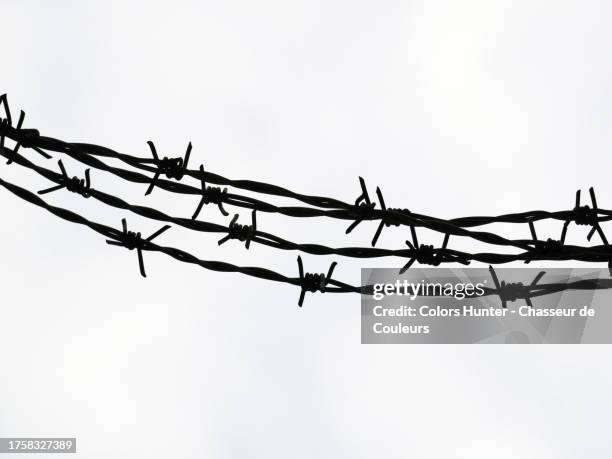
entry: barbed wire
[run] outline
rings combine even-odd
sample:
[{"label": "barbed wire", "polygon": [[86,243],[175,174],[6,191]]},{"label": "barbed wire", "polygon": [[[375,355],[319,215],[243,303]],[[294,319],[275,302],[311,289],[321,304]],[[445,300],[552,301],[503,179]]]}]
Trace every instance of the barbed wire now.
[{"label": "barbed wire", "polygon": [[[375,209],[375,203],[370,201],[364,179],[360,177],[361,193],[353,205],[331,198],[300,194],[275,185],[249,180],[233,180],[204,170],[203,165],[197,170],[188,170],[187,165],[191,148],[190,143],[185,158],[169,158],[159,159],[153,143],[149,142],[150,149],[156,153],[152,159],[134,157],[97,145],[81,143],[69,143],[47,137],[40,136],[35,129],[35,134],[27,134],[26,144],[40,151],[46,149],[66,154],[85,164],[100,168],[132,182],[149,184],[145,194],[149,194],[155,185],[174,193],[199,194],[202,198],[194,215],[198,214],[204,204],[214,203],[218,205],[221,212],[225,215],[224,203],[263,212],[271,212],[293,217],[327,217],[354,221],[345,231],[349,233],[364,220],[381,220],[371,243],[374,247],[384,227],[401,225],[423,227],[450,235],[470,237],[488,244],[511,246],[530,251],[529,243],[509,240],[494,233],[479,231],[469,231],[464,228],[499,222],[512,223],[527,223],[545,219],[562,220],[592,227],[587,239],[597,232],[606,246],[607,240],[599,223],[612,219],[612,211],[597,208],[594,191],[590,189],[592,207],[580,205],[578,190],[574,209],[554,212],[534,211],[491,217],[476,216],[445,220],[411,212],[407,209],[386,208],[380,187],[376,191],[381,209]],[[322,208],[314,208],[278,206],[253,198],[230,193],[219,187],[204,186],[205,182],[231,186],[261,193],[290,197]],[[95,156],[114,158],[138,169],[155,174],[152,179],[144,175],[107,165],[101,161],[95,161]],[[0,135],[9,137],[19,143],[23,143],[23,129],[14,128],[7,122],[0,125]],[[159,179],[160,174],[179,180],[186,175],[201,180],[202,190],[179,182]]]},{"label": "barbed wire", "polygon": [[483,296],[493,295],[499,297],[502,308],[507,308],[507,303],[523,300],[528,307],[533,308],[532,299],[566,291],[586,291],[607,290],[612,289],[612,279],[608,278],[574,279],[567,279],[554,282],[544,283],[540,283],[546,274],[545,270],[540,271],[528,285],[522,282],[508,282],[505,280],[500,280],[494,268],[489,266],[489,272],[495,286],[495,288],[483,287],[484,292]]},{"label": "barbed wire", "polygon": [[[364,179],[359,176],[360,194],[352,204],[333,198],[301,194],[276,185],[250,180],[234,180],[205,170],[203,164],[197,169],[188,169],[193,147],[190,142],[182,157],[160,156],[153,142],[148,142],[152,158],[142,158],[117,152],[106,147],[84,143],[71,143],[40,135],[39,130],[23,128],[25,114],[22,110],[15,127],[5,94],[0,99],[0,107],[4,107],[5,117],[0,119],[0,154],[7,159],[7,164],[15,163],[30,169],[56,184],[37,192],[41,195],[64,189],[147,218],[184,227],[190,230],[224,234],[217,244],[221,245],[232,239],[244,242],[247,250],[253,242],[282,250],[293,250],[315,255],[336,255],[357,258],[398,257],[407,260],[400,270],[400,275],[416,263],[435,266],[445,263],[468,264],[472,261],[494,264],[522,261],[528,263],[537,260],[571,260],[607,263],[612,271],[612,250],[600,223],[612,220],[612,211],[599,208],[593,187],[589,189],[590,204],[581,205],[581,191],[577,190],[573,209],[554,212],[540,210],[494,216],[463,217],[446,220],[412,212],[408,209],[387,207],[380,186],[376,188],[376,203],[371,199]],[[306,292],[368,292],[371,286],[357,287],[334,280],[332,276],[336,263],[332,263],[327,275],[304,273],[302,261],[298,255],[299,277],[288,277],[265,268],[241,267],[224,262],[201,260],[179,249],[156,245],[152,241],[168,229],[168,224],[144,240],[139,232],[128,231],[125,219],[121,231],[90,221],[71,211],[49,205],[35,194],[1,179],[0,184],[16,195],[69,221],[85,225],[108,237],[107,243],[137,251],[140,273],[146,277],[142,251],[161,251],[176,259],[217,271],[238,272],[260,278],[298,285],[301,289],[299,303],[301,307]],[[364,221],[377,221],[378,225],[371,242],[372,247],[332,247],[311,243],[297,243],[258,229],[257,212],[272,213],[301,218],[324,217],[351,221],[345,232],[350,233]],[[147,185],[145,196],[157,187],[173,193],[200,196],[191,218],[171,216],[154,208],[131,204],[116,196],[92,188],[90,168],[110,173],[126,181]],[[20,148],[33,150],[46,159],[51,159],[50,151],[64,154],[89,167],[85,172],[85,178],[70,177],[62,161],[58,161],[59,173],[35,164],[20,154]],[[215,205],[223,216],[229,216],[225,205],[251,210],[251,225],[239,223],[237,213],[226,226],[199,220],[203,207],[210,204]],[[449,249],[450,236],[468,237],[487,244],[521,249],[518,253],[467,252]],[[532,239],[510,239],[495,233],[468,229],[493,223],[515,223],[528,225]],[[405,241],[408,248],[398,249],[375,248],[384,229],[393,226],[406,226],[410,228],[411,240]],[[585,247],[567,244],[565,240],[569,223],[590,227],[587,240],[597,233],[603,244]],[[278,206],[260,199],[229,192],[227,186],[261,194],[290,198],[310,206]],[[539,240],[534,223],[541,220],[559,220],[564,222],[559,240],[551,238]],[[416,230],[420,226],[445,235],[440,247],[419,243]],[[534,279],[534,284],[506,295],[504,302],[538,286],[539,279]],[[135,171],[109,165],[99,158],[117,159]],[[200,188],[181,182],[185,176],[198,179]],[[499,292],[509,292],[507,284],[498,283]],[[6,137],[16,143],[12,149],[5,145]]]},{"label": "barbed wire", "polygon": [[[117,197],[91,187],[89,168],[85,172],[86,179],[80,179],[76,176],[69,178],[61,160],[57,161],[62,174],[60,174],[33,163],[23,156],[6,148],[2,155],[6,157],[12,157],[15,163],[33,171],[58,185],[37,192],[44,194],[65,188],[86,198],[92,197],[101,202],[116,208],[123,209],[147,218],[178,225],[191,230],[214,233],[225,233],[224,237],[218,241],[220,245],[231,239],[243,241],[247,250],[252,242],[283,250],[295,250],[315,255],[337,255],[355,258],[399,257],[410,259],[400,271],[402,275],[414,262],[434,266],[444,263],[454,263],[468,264],[473,260],[481,262],[498,264],[519,261],[529,262],[533,260],[550,259],[553,255],[549,249],[538,256],[537,249],[517,254],[468,253],[447,248],[449,236],[445,236],[442,247],[436,248],[431,245],[419,244],[415,228],[411,226],[412,242],[406,241],[409,249],[391,249],[360,247],[345,247],[337,248],[311,243],[303,244],[293,242],[270,233],[258,230],[256,223],[256,211],[252,210],[252,225],[237,224],[238,214],[234,215],[228,226],[205,221],[171,216],[159,210],[149,207],[131,204]],[[565,245],[558,248],[554,258],[563,260],[576,259],[580,261],[601,261],[603,257],[612,256],[612,247],[604,246],[583,248],[577,246]],[[534,233],[534,247],[547,242],[537,240]]]},{"label": "barbed wire", "polygon": [[[126,219],[122,219],[122,229],[118,230],[102,224],[91,221],[73,211],[50,205],[34,193],[0,178],[0,185],[15,195],[35,205],[45,209],[60,218],[70,222],[83,225],[108,238],[106,242],[111,245],[124,247],[130,250],[137,250],[140,274],[146,277],[142,252],[147,251],[161,252],[179,261],[197,265],[212,271],[239,273],[253,277],[294,285],[300,287],[300,293],[298,304],[301,308],[306,292],[357,293],[365,295],[373,295],[373,285],[355,286],[333,279],[332,275],[337,263],[333,262],[326,274],[304,272],[302,258],[297,256],[299,277],[289,277],[266,268],[256,267],[243,267],[220,261],[202,260],[189,253],[176,248],[158,245],[151,241],[169,229],[170,225],[165,225],[147,238],[143,239],[140,232],[128,231]],[[538,285],[539,280],[544,276],[545,272],[541,271],[530,284],[526,285],[520,282],[510,283],[499,279],[493,267],[488,266],[496,288],[483,288],[484,292],[482,296],[493,295],[499,296],[503,308],[507,308],[507,302],[523,299],[532,308],[531,298],[569,290],[596,290],[612,288],[612,279],[583,279],[574,281],[570,280]]]},{"label": "barbed wire", "polygon": [[103,224],[91,221],[80,215],[67,209],[51,205],[35,194],[19,186],[0,178],[0,185],[13,194],[30,203],[45,209],[60,218],[70,222],[86,226],[107,238],[107,244],[125,247],[129,250],[137,249],[140,272],[142,276],[146,277],[142,252],[147,251],[161,252],[179,261],[197,265],[208,270],[220,272],[228,272],[239,273],[253,277],[298,286],[301,290],[299,303],[301,307],[306,292],[357,293],[371,294],[372,286],[357,287],[331,278],[332,269],[326,274],[304,273],[301,257],[298,256],[299,277],[289,277],[269,269],[260,267],[244,267],[221,261],[204,260],[178,248],[162,246],[151,241],[171,227],[166,225],[147,238],[143,239],[140,232],[128,231],[126,219],[122,220],[122,229],[118,230]]},{"label": "barbed wire", "polygon": [[[532,299],[568,291],[595,291],[612,289],[612,278],[604,278],[598,277],[581,279],[577,276],[546,283],[540,283],[547,273],[543,270],[538,272],[528,284],[518,281],[509,281],[500,277],[493,266],[489,265],[488,271],[495,287],[480,285],[481,293],[476,293],[475,289],[472,293],[463,292],[463,299],[485,298],[490,296],[499,297],[501,309],[507,309],[509,303],[524,301],[527,306],[534,308]],[[410,284],[403,285],[400,281],[400,285],[387,284],[384,295],[409,295],[413,298],[456,298],[453,293],[444,294],[442,290],[434,291],[422,290]]]}]

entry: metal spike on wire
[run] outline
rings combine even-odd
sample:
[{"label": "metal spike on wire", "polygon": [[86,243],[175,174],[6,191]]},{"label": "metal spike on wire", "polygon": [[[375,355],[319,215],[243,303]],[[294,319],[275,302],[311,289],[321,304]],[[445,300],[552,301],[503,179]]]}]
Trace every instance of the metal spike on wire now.
[{"label": "metal spike on wire", "polygon": [[607,239],[599,223],[598,214],[598,208],[594,190],[594,188],[590,186],[589,191],[592,206],[591,209],[588,205],[580,206],[580,199],[581,191],[577,190],[576,195],[576,199],[574,211],[575,213],[574,221],[579,225],[588,225],[592,226],[591,230],[586,237],[589,242],[596,231],[598,233],[603,243],[607,245]]},{"label": "metal spike on wire", "polygon": [[[384,216],[381,220],[373,238],[371,244],[374,248],[378,240],[382,231],[383,227],[398,226],[401,224],[391,216]],[[383,212],[386,212],[398,214],[410,214],[410,211],[407,209],[391,208],[387,209],[382,193],[381,189],[377,186],[376,192],[379,202],[381,208]],[[409,227],[414,228],[412,225]]]},{"label": "metal spike on wire", "polygon": [[57,161],[63,177],[63,182],[50,188],[39,191],[38,194],[41,195],[56,191],[60,189],[65,188],[69,191],[79,194],[86,198],[90,198],[89,191],[91,187],[90,169],[85,169],[85,179],[80,179],[75,176],[71,178],[68,175],[61,159]]},{"label": "metal spike on wire", "polygon": [[371,212],[375,207],[376,204],[371,202],[368,191],[366,186],[365,181],[362,177],[359,177],[360,186],[362,191],[355,201],[355,209],[357,216],[354,222],[346,229],[345,234],[351,233],[365,218],[370,216]]},{"label": "metal spike on wire", "polygon": [[224,216],[228,216],[230,214],[223,208],[223,200],[226,195],[227,197],[227,188],[222,189],[219,187],[215,187],[207,186],[204,176],[204,166],[200,164],[201,178],[201,199],[194,213],[191,218],[195,220],[200,213],[204,205],[212,203],[217,204],[220,211]]},{"label": "metal spike on wire", "polygon": [[168,225],[165,225],[145,239],[143,240],[140,232],[135,232],[127,230],[127,221],[123,217],[122,222],[123,232],[117,240],[106,240],[106,243],[110,245],[121,246],[126,248],[131,251],[136,248],[137,252],[140,272],[142,277],[146,277],[142,252],[147,242],[150,242],[167,230],[172,226]]},{"label": "metal spike on wire", "polygon": [[531,294],[541,278],[545,275],[545,271],[540,271],[528,286],[520,282],[512,283],[507,283],[503,280],[500,282],[496,273],[493,267],[489,265],[489,271],[495,285],[497,291],[496,292],[500,299],[502,308],[507,309],[507,302],[513,302],[519,299],[523,299],[529,307],[533,307],[531,299]]},{"label": "metal spike on wire", "polygon": [[7,163],[9,165],[13,162],[13,158],[15,154],[17,154],[21,146],[31,148],[46,159],[50,159],[51,156],[31,143],[31,140],[39,136],[39,131],[35,129],[24,129],[22,128],[25,117],[25,112],[21,109],[17,125],[14,129],[12,125],[12,119],[7,94],[0,95],[0,107],[4,107],[5,117],[0,119],[0,152],[4,152],[6,131],[13,131],[18,134],[18,138],[15,138],[16,144],[13,150],[14,155],[13,156],[8,158]]},{"label": "metal spike on wire", "polygon": [[184,158],[173,158],[163,157],[161,160],[158,155],[154,144],[151,140],[146,143],[149,145],[157,170],[145,194],[146,195],[150,194],[157,183],[160,175],[164,174],[169,178],[174,178],[180,181],[187,169],[193,143],[189,142]]},{"label": "metal spike on wire", "polygon": [[300,283],[301,289],[298,305],[302,307],[306,292],[315,292],[319,291],[325,294],[326,287],[332,279],[332,274],[337,265],[336,261],[332,262],[326,275],[322,273],[317,274],[313,273],[304,272],[303,264],[301,256],[298,255],[297,259],[298,265]]},{"label": "metal spike on wire", "polygon": [[235,214],[228,226],[228,230],[227,235],[218,241],[218,245],[222,245],[227,241],[231,239],[236,239],[245,243],[246,250],[250,248],[250,243],[257,233],[256,210],[253,210],[252,215],[252,225],[243,225],[236,223],[240,215]]}]

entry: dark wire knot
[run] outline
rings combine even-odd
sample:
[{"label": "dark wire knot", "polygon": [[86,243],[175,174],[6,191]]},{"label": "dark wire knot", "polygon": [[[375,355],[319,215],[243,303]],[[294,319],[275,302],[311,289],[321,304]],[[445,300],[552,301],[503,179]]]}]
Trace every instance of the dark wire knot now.
[{"label": "dark wire knot", "polygon": [[522,298],[529,294],[529,288],[520,282],[514,283],[505,283],[505,281],[502,281],[501,286],[502,287],[499,293],[500,297],[503,301],[508,301],[512,302],[517,300],[518,298]]},{"label": "dark wire knot", "polygon": [[169,224],[164,226],[147,238],[143,240],[140,232],[128,231],[125,217],[122,222],[123,231],[116,236],[116,240],[106,240],[107,244],[124,247],[131,251],[132,250],[137,249],[140,272],[143,277],[146,277],[143,259],[142,250],[154,239],[170,228]]},{"label": "dark wire knot", "polygon": [[355,221],[346,229],[345,234],[351,233],[362,221],[371,217],[376,204],[371,202],[364,179],[361,177],[359,177],[360,186],[362,191],[356,200],[353,208],[353,212],[356,216]]},{"label": "dark wire knot", "polygon": [[242,242],[245,242],[245,247],[249,249],[251,241],[255,236],[257,232],[256,223],[256,210],[253,210],[252,215],[252,225],[242,225],[237,223],[239,215],[235,214],[228,227],[228,233],[225,237],[218,241],[218,245],[221,245],[230,239],[236,239]]},{"label": "dark wire knot", "polygon": [[539,272],[533,280],[528,286],[520,282],[514,283],[507,283],[503,281],[500,282],[495,271],[492,266],[489,266],[489,271],[497,290],[496,292],[502,303],[502,308],[507,308],[507,301],[513,302],[519,299],[524,299],[526,303],[529,307],[533,307],[531,300],[530,294],[541,278],[545,275],[544,271]]},{"label": "dark wire knot", "polygon": [[608,244],[607,239],[599,223],[599,212],[595,195],[594,189],[592,186],[589,190],[591,201],[591,207],[587,206],[589,205],[581,206],[580,205],[581,190],[577,190],[576,195],[575,205],[573,212],[572,220],[578,225],[583,225],[592,226],[592,228],[586,237],[589,242],[596,231],[598,233],[604,245]]},{"label": "dark wire knot", "polygon": [[[401,224],[398,220],[394,220],[392,215],[387,215],[383,218],[385,222],[385,226],[389,227],[392,226],[400,226]],[[389,209],[385,209],[390,213],[404,214],[409,214],[411,213],[409,209],[391,208],[387,208]]]},{"label": "dark wire knot", "polygon": [[60,159],[58,163],[63,177],[60,180],[60,184],[44,190],[39,191],[38,194],[42,195],[48,193],[64,188],[71,192],[77,193],[85,198],[90,198],[90,187],[91,183],[90,178],[90,169],[85,170],[85,179],[81,179],[75,176],[71,178],[68,176],[65,167]]},{"label": "dark wire knot", "polygon": [[223,202],[225,201],[227,194],[227,188],[222,189],[218,187],[207,186],[205,180],[205,174],[203,165],[200,165],[200,173],[202,196],[200,201],[191,219],[196,219],[200,212],[204,204],[216,204],[223,215],[228,217],[229,213],[223,208]]},{"label": "dark wire knot", "polygon": [[[40,132],[36,129],[20,129],[19,133],[20,135],[19,144],[26,148],[32,148],[36,145],[36,141],[40,136]],[[39,153],[46,157],[48,160],[51,156],[43,152],[39,151]]]},{"label": "dark wire knot", "polygon": [[165,157],[161,159],[159,158],[154,145],[153,141],[147,141],[148,144],[151,150],[157,170],[145,194],[146,195],[150,194],[155,186],[161,174],[165,174],[166,178],[174,178],[178,180],[181,180],[187,170],[189,158],[192,148],[191,141],[188,145],[184,158],[171,158]]},{"label": "dark wire knot", "polygon": [[553,257],[558,255],[563,251],[568,226],[571,221],[566,221],[563,226],[562,232],[559,240],[549,238],[545,241],[538,240],[534,224],[532,218],[528,222],[534,246],[524,263],[530,263],[535,257]]},{"label": "dark wire knot", "polygon": [[417,261],[421,264],[436,266],[439,266],[442,262],[451,261],[458,262],[464,264],[469,264],[469,260],[460,256],[448,255],[446,253],[450,235],[447,233],[444,238],[442,246],[440,250],[435,249],[433,245],[419,244],[415,228],[412,224],[411,227],[412,243],[408,240],[405,241],[408,246],[412,251],[413,255],[409,261],[400,269],[399,274],[403,274],[407,270]]},{"label": "dark wire knot", "polygon": [[548,238],[541,247],[540,250],[544,255],[552,255],[559,252],[564,246],[562,241],[551,239],[553,238]]},{"label": "dark wire knot", "polygon": [[302,307],[306,292],[315,292],[319,291],[323,293],[326,291],[326,285],[330,282],[334,270],[337,264],[336,262],[332,262],[328,271],[327,275],[322,273],[318,274],[314,273],[304,273],[301,255],[297,259],[299,271],[299,279],[301,290],[298,305]]},{"label": "dark wire knot", "polygon": [[140,232],[128,231],[124,234],[122,240],[123,246],[129,250],[133,250],[137,248],[142,249],[144,242],[142,239]]},{"label": "dark wire knot", "polygon": [[440,265],[444,258],[441,254],[436,252],[433,245],[428,245],[422,244],[416,251],[416,260],[421,264],[436,266]]},{"label": "dark wire knot", "polygon": [[167,178],[174,178],[178,180],[182,179],[184,175],[183,158],[171,158],[165,157],[157,163],[159,169],[161,173],[165,174]]},{"label": "dark wire knot", "polygon": [[380,205],[381,209],[384,213],[374,236],[371,245],[375,246],[384,227],[396,226],[400,226],[400,222],[395,218],[394,218],[393,214],[411,214],[410,210],[406,209],[392,208],[387,208],[383,197],[382,192],[378,186],[376,192]]},{"label": "dark wire knot", "polygon": [[597,213],[591,208],[587,205],[582,206],[573,208],[574,215],[573,218],[574,222],[578,225],[587,226],[591,226],[597,222]]},{"label": "dark wire knot", "polygon": [[89,198],[90,196],[88,193],[90,189],[90,185],[89,180],[81,179],[75,176],[67,180],[65,185],[67,190],[81,195],[86,198]]},{"label": "dark wire knot", "polygon": [[224,197],[227,193],[227,188],[222,189],[216,186],[206,186],[206,187],[202,196],[203,202],[205,204],[222,204]]},{"label": "dark wire knot", "polygon": [[5,137],[7,133],[13,134],[17,140],[11,156],[6,163],[11,164],[15,159],[21,146],[34,149],[39,154],[47,159],[52,157],[42,150],[34,146],[34,140],[40,136],[39,131],[35,129],[22,129],[25,116],[25,112],[21,111],[16,128],[12,124],[12,118],[8,102],[7,95],[3,94],[0,98],[0,106],[4,106],[5,118],[0,117],[0,154],[4,154]]}]

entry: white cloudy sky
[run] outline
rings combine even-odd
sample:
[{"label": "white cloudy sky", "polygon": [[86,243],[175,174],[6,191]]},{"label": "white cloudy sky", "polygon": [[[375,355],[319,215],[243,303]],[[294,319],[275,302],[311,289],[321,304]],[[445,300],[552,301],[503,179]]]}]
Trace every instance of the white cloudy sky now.
[{"label": "white cloudy sky", "polygon": [[[612,107],[612,5],[602,1],[470,2],[426,1],[257,1],[91,2],[3,0],[1,92],[7,92],[14,111],[26,110],[26,125],[58,138],[102,144],[138,155],[148,155],[146,140],[154,140],[160,151],[179,154],[193,141],[192,162],[234,178],[252,178],[289,186],[295,190],[352,200],[358,195],[358,175],[384,190],[387,205],[443,217],[571,207],[576,189],[595,185],[601,205],[609,202]],[[3,296],[0,326],[0,436],[77,436],[81,457],[281,458],[393,457],[528,458],[609,458],[610,390],[609,350],[606,346],[504,347],[472,346],[360,346],[359,299],[357,295],[307,295],[304,309],[297,308],[298,289],[234,275],[212,273],[154,254],[144,254],[149,278],[140,279],[135,253],[107,246],[99,235],[59,220],[3,191],[0,195]],[[217,248],[216,237],[174,229],[158,239],[209,259],[226,259],[242,265],[265,265],[291,275],[297,273],[296,255],[255,246],[248,252],[236,241]],[[343,224],[319,220],[297,221],[261,214],[259,226],[300,242],[325,242],[331,245],[368,244],[376,226],[363,224],[347,239]],[[172,197],[158,190],[145,199],[143,187],[120,184],[107,174],[92,173],[93,186],[177,215],[190,215],[198,199]],[[117,227],[125,214],[59,191],[48,200]],[[33,174],[1,163],[1,176],[35,190],[48,185]],[[358,284],[360,262],[339,258],[338,277]],[[381,235],[381,245],[400,247],[407,234],[391,227]],[[305,256],[308,271],[325,271],[331,259]],[[149,234],[158,224],[129,216],[130,226]],[[510,237],[528,237],[528,228],[503,227]],[[204,210],[204,218],[224,223],[213,206]],[[584,242],[584,230],[573,228],[569,239]],[[67,160],[70,174],[81,173],[82,167]],[[436,244],[440,236],[423,233],[422,240]],[[476,248],[471,241],[451,241],[459,247]],[[558,234],[559,225],[537,227]],[[368,266],[395,266],[391,259]]]}]

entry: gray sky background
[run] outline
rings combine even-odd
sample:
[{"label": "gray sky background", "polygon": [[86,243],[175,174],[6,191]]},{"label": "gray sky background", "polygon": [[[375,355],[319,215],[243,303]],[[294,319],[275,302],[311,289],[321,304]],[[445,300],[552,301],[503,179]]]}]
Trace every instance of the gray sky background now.
[{"label": "gray sky background", "polygon": [[[96,143],[138,155],[149,155],[146,140],[155,140],[159,152],[182,155],[189,141],[193,142],[192,162],[230,177],[259,179],[309,193],[353,200],[359,193],[357,177],[363,174],[372,191],[380,184],[388,205],[446,218],[537,209],[558,210],[572,207],[575,189],[595,186],[601,206],[610,208],[612,5],[602,1],[471,2],[401,1],[48,2],[3,0],[1,92],[7,92],[14,112],[26,110],[26,126],[61,139]],[[146,252],[147,280],[139,277],[136,253],[106,245],[100,235],[64,222],[0,189],[3,298],[0,325],[0,436],[76,436],[81,457],[280,458],[396,458],[609,458],[612,452],[607,429],[612,419],[608,346],[360,346],[359,296],[308,294],[303,309],[297,308],[299,289],[235,275],[214,273]],[[190,234],[176,227],[159,238],[160,243],[182,247],[203,258],[229,260],[242,265],[264,265],[291,275],[297,274],[296,252],[277,252],[255,245],[248,252],[235,240],[218,248],[215,235]],[[258,226],[299,242],[325,242],[330,245],[368,245],[376,226],[363,224],[347,238],[342,223],[259,215]],[[93,171],[93,186],[177,215],[191,215],[198,198],[176,198],[158,189],[145,199],[145,187],[122,184],[109,175]],[[125,215],[131,227],[148,234],[161,226],[62,191],[47,200],[118,228]],[[0,163],[2,177],[37,191],[49,185],[30,172]],[[358,284],[361,262],[338,258],[337,277]],[[379,245],[401,247],[408,234],[397,228],[385,228]],[[304,256],[307,271],[324,272],[332,259]],[[508,237],[529,237],[528,227],[503,226]],[[538,233],[559,237],[561,224],[537,225]],[[586,229],[572,226],[568,240],[584,244]],[[226,223],[213,205],[200,218]],[[478,249],[474,241],[451,239],[452,247]],[[69,174],[82,175],[83,167],[66,159]],[[422,242],[438,244],[442,236],[422,232]],[[382,260],[366,266],[398,267],[398,260]]]}]

